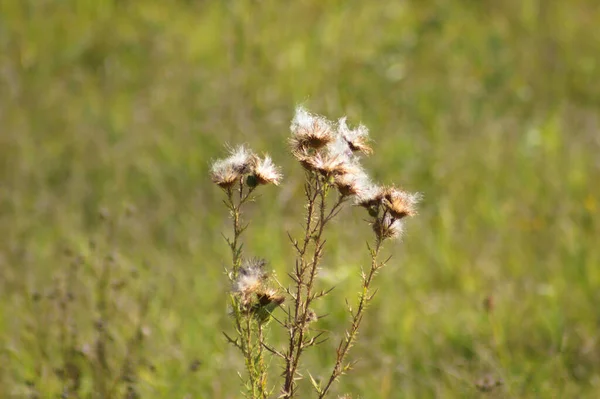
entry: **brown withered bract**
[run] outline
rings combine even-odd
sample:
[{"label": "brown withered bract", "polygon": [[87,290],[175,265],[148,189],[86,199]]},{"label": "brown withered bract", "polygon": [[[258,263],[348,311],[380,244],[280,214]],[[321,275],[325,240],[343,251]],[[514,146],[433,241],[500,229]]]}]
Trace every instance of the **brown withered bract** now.
[{"label": "brown withered bract", "polygon": [[268,292],[258,293],[257,292],[258,303],[262,308],[271,304],[275,304],[280,305],[285,301],[285,297],[281,295],[278,295],[274,293],[266,291]]},{"label": "brown withered bract", "polygon": [[379,217],[375,219],[372,226],[373,230],[377,236],[378,240],[382,241],[389,238],[396,238],[400,237],[403,231],[402,220],[395,218],[389,214],[385,214],[383,217]]}]

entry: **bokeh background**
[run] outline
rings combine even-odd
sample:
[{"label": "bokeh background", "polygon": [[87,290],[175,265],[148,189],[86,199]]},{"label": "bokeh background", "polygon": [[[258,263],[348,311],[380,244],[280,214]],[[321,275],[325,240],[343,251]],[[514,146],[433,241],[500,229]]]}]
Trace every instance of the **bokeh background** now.
[{"label": "bokeh background", "polygon": [[[593,398],[600,390],[600,184],[600,8],[595,0],[421,1],[169,1],[0,0],[0,397],[73,397],[66,387],[77,379],[82,398],[94,390],[94,375],[105,365],[115,379],[129,350],[135,349],[130,384],[142,398],[240,398],[242,362],[237,352],[226,344],[221,332],[231,330],[226,303],[228,285],[223,269],[230,258],[221,234],[230,232],[221,193],[209,180],[210,161],[225,155],[224,145],[246,143],[258,152],[268,152],[286,173],[283,186],[265,188],[245,216],[252,222],[245,238],[245,254],[266,257],[282,280],[294,257],[286,235],[301,228],[303,171],[288,155],[289,122],[298,103],[333,119],[347,114],[350,124],[364,123],[370,128],[375,154],[364,162],[375,180],[425,194],[419,216],[409,221],[404,239],[385,248],[394,258],[377,281],[379,291],[351,357],[360,362],[335,390],[367,398],[478,397],[482,396],[526,398]],[[349,206],[331,227],[320,286],[337,288],[320,305],[320,327],[339,337],[347,320],[343,298],[355,296],[370,234],[360,211]],[[317,379],[331,367],[334,338],[306,357],[305,365]],[[98,359],[98,334],[106,334],[106,360]]]}]

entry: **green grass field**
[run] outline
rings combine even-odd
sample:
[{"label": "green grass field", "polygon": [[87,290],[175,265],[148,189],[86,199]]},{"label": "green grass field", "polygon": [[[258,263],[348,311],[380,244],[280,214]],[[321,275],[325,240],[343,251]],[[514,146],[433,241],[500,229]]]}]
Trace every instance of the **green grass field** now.
[{"label": "green grass field", "polygon": [[[245,254],[266,257],[282,280],[294,261],[287,234],[301,229],[303,171],[289,155],[286,142],[295,106],[300,103],[333,119],[346,114],[350,122],[369,126],[375,154],[364,162],[376,180],[425,194],[419,216],[410,220],[404,240],[384,248],[394,258],[377,280],[379,291],[351,357],[360,363],[336,386],[335,394],[352,393],[354,398],[462,398],[469,397],[546,398],[595,398],[600,390],[600,34],[600,7],[595,0],[426,1],[184,1],[0,0],[0,393],[0,397],[60,398],[66,380],[65,355],[75,363],[84,397],[91,397],[93,375],[102,365],[95,343],[100,330],[106,336],[107,368],[116,371],[131,348],[135,348],[136,389],[141,398],[240,398],[242,360],[221,334],[232,329],[226,308],[228,285],[224,270],[231,257],[221,235],[230,229],[220,190],[209,181],[210,161],[225,155],[224,145],[246,143],[258,152],[269,152],[286,174],[282,186],[265,188],[246,216],[251,222],[245,241]],[[356,209],[348,207],[330,228],[320,287],[337,286],[318,311],[330,315],[318,323],[338,337],[348,321],[343,301],[358,291],[360,265],[370,261],[364,244],[371,234]],[[317,377],[331,368],[335,339],[307,355],[304,365]],[[143,338],[134,345],[127,344],[139,331]],[[503,382],[483,394],[486,383]],[[107,326],[96,325],[103,312]]]}]

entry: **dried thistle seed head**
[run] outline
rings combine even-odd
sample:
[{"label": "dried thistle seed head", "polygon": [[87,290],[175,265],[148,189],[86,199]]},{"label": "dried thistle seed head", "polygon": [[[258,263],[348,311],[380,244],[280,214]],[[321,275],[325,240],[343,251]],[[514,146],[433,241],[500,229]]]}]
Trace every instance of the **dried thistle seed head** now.
[{"label": "dried thistle seed head", "polygon": [[253,167],[258,159],[257,155],[252,151],[244,146],[245,145],[241,145],[236,148],[230,149],[230,156],[226,160],[232,167],[236,171],[241,174],[245,174],[250,173]]},{"label": "dried thistle seed head", "polygon": [[291,124],[290,128],[292,135],[290,142],[293,151],[307,147],[317,149],[321,148],[335,139],[330,122],[326,119],[320,116],[314,115],[310,113],[304,108],[300,106],[296,108],[296,112]]},{"label": "dried thistle seed head", "polygon": [[253,175],[256,179],[256,184],[262,185],[269,184],[273,184],[278,185],[282,179],[282,175],[279,170],[279,168],[275,166],[270,157],[267,155],[262,159],[258,159],[255,163],[253,171]]},{"label": "dried thistle seed head", "polygon": [[305,159],[303,165],[307,164],[307,169],[317,171],[325,176],[331,176],[340,175],[348,173],[358,173],[358,170],[356,166],[352,164],[351,160],[345,156],[317,153],[315,156]]},{"label": "dried thistle seed head", "polygon": [[358,164],[354,166],[357,169],[350,172],[337,175],[334,178],[334,183],[336,187],[342,196],[346,196],[357,195],[361,193],[365,186],[369,185],[369,178],[360,167]]},{"label": "dried thistle seed head", "polygon": [[401,219],[397,219],[392,216],[388,213],[385,213],[384,216],[377,218],[373,223],[372,228],[375,233],[378,240],[382,241],[389,238],[390,239],[401,237],[403,230],[403,225]]},{"label": "dried thistle seed head", "polygon": [[375,207],[378,207],[383,199],[385,189],[372,183],[369,181],[365,181],[361,186],[357,195],[355,199],[355,205],[364,207],[368,209]]},{"label": "dried thistle seed head", "polygon": [[369,138],[368,134],[369,132],[367,127],[361,124],[355,129],[350,129],[347,125],[345,117],[339,119],[338,124],[338,133],[341,135],[348,145],[352,152],[361,152],[366,155],[370,155],[372,152],[372,148],[368,144]]},{"label": "dried thistle seed head", "polygon": [[353,156],[353,152],[348,143],[341,134],[338,134],[335,140],[328,144],[326,148],[328,153],[332,156],[337,156],[344,157],[351,160]]},{"label": "dried thistle seed head", "polygon": [[356,180],[356,176],[349,174],[343,174],[334,177],[334,183],[339,192],[343,196],[349,196],[354,195],[358,193],[357,188]]},{"label": "dried thistle seed head", "polygon": [[253,167],[257,162],[257,156],[243,145],[239,146],[240,147],[230,149],[230,153],[229,157],[215,161],[212,165],[211,170],[211,177],[213,182],[223,188],[229,188],[235,184],[244,174],[250,173]]},{"label": "dried thistle seed head", "polygon": [[303,168],[307,170],[312,171],[314,170],[314,160],[313,162],[314,155],[310,155],[307,151],[303,150],[298,150],[300,151],[295,151],[292,153],[294,157],[298,160]]},{"label": "dried thistle seed head", "polygon": [[233,284],[233,291],[247,297],[248,295],[258,291],[267,277],[267,274],[264,268],[266,261],[262,259],[254,258],[253,259],[245,260],[240,268],[236,279]]},{"label": "dried thistle seed head", "polygon": [[353,173],[357,171],[357,169],[352,163],[349,158],[342,156],[332,155],[324,151],[312,153],[303,150],[292,153],[306,170],[318,172],[324,176],[333,176],[348,173]]},{"label": "dried thistle seed head", "polygon": [[421,195],[417,193],[410,193],[391,187],[384,190],[383,197],[383,203],[394,218],[400,219],[409,216],[414,216],[416,213],[416,206],[421,199]]},{"label": "dried thistle seed head", "polygon": [[211,178],[213,182],[224,189],[232,187],[239,179],[241,176],[241,174],[235,170],[231,164],[226,160],[218,160],[213,163],[211,170]]}]

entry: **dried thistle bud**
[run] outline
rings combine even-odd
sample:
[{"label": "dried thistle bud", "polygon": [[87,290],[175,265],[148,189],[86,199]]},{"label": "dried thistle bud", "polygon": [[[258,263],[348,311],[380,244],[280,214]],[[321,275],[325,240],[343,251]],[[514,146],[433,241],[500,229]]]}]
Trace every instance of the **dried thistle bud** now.
[{"label": "dried thistle bud", "polygon": [[403,232],[403,225],[401,219],[394,218],[391,214],[385,213],[382,217],[378,218],[374,221],[372,226],[378,240],[382,241],[386,239],[392,239],[397,238],[401,236]]},{"label": "dried thistle bud", "polygon": [[409,216],[414,216],[416,213],[416,206],[422,196],[419,194],[410,193],[391,187],[384,190],[383,195],[383,203],[394,218],[400,219]]},{"label": "dried thistle bud", "polygon": [[256,176],[254,175],[248,175],[246,179],[246,184],[250,187],[254,188],[255,187],[259,185],[258,180]]},{"label": "dried thistle bud", "polygon": [[292,151],[296,151],[307,147],[317,149],[321,148],[334,140],[335,137],[331,127],[331,123],[325,118],[311,114],[304,107],[297,107],[295,115],[291,123],[290,129],[292,133],[290,143],[292,147]]},{"label": "dried thistle bud", "polygon": [[372,148],[367,144],[369,140],[368,133],[368,128],[361,124],[355,129],[350,129],[347,125],[345,117],[339,119],[338,124],[338,133],[341,135],[348,145],[352,152],[361,152],[366,155],[370,155],[372,152]]},{"label": "dried thistle bud", "polygon": [[267,155],[262,159],[258,159],[255,163],[253,170],[253,175],[252,175],[255,179],[255,183],[258,185],[272,184],[279,185],[282,178],[282,174],[280,173],[279,168],[275,166],[270,157]]}]

